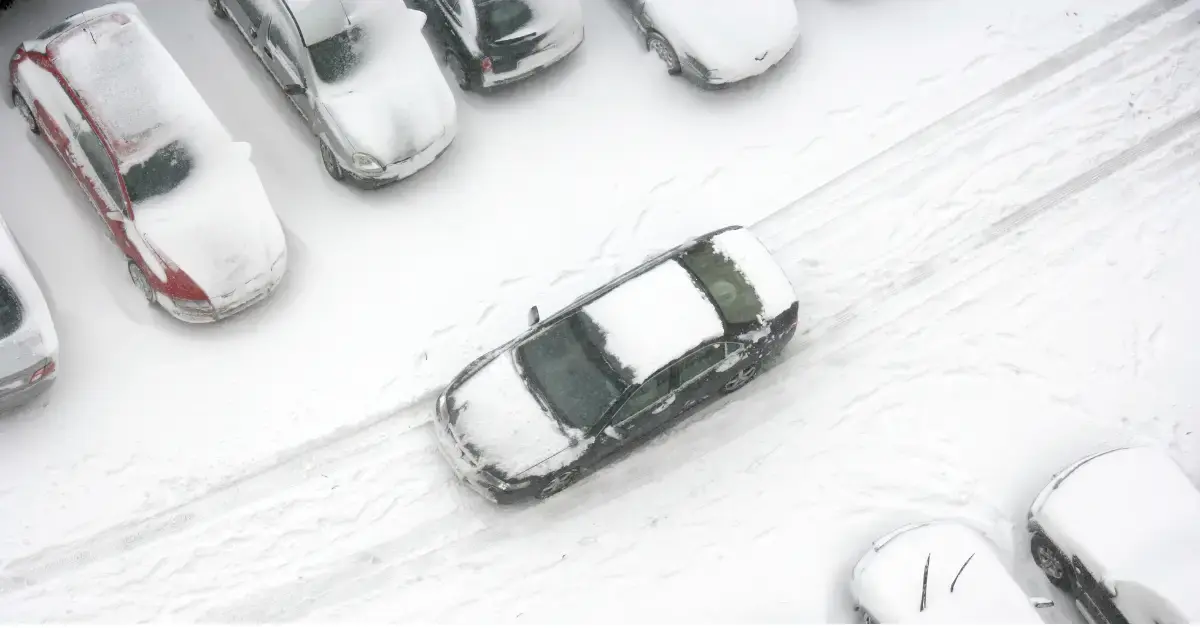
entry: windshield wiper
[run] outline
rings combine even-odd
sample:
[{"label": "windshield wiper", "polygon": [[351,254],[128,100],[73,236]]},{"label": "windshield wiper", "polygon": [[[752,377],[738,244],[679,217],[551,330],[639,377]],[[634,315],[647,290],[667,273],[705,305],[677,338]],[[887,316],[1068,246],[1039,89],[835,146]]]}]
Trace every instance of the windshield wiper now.
[{"label": "windshield wiper", "polygon": [[963,564],[956,575],[950,586],[950,592],[953,593],[955,585],[959,577],[963,572],[975,554],[973,552]]},{"label": "windshield wiper", "polygon": [[931,553],[927,554],[927,558],[924,569],[920,605],[919,612],[923,612],[926,608],[927,596],[927,591],[929,571],[931,557]]}]

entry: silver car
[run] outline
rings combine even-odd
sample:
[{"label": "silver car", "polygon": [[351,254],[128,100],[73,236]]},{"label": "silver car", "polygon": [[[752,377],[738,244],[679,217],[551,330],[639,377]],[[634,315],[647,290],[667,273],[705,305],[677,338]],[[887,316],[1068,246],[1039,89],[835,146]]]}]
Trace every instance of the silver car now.
[{"label": "silver car", "polygon": [[56,377],[59,342],[47,303],[15,239],[0,218],[0,407],[7,409],[29,401],[47,387]]},{"label": "silver car", "polygon": [[457,127],[455,99],[422,32],[427,16],[397,3],[343,0],[208,0],[217,17],[231,20],[317,137],[323,165],[335,180],[349,179],[366,187],[377,187],[410,176],[434,161],[453,142]]}]

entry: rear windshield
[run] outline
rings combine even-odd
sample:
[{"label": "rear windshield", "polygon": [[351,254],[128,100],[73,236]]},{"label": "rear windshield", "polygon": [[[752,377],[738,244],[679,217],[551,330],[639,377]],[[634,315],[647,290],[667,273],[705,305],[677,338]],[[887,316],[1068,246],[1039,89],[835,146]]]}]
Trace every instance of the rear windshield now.
[{"label": "rear windshield", "polygon": [[733,324],[749,324],[758,322],[763,312],[763,305],[752,284],[748,282],[734,263],[722,254],[716,251],[711,243],[703,242],[694,247],[680,257],[679,261],[699,279],[717,306],[726,322]]},{"label": "rear windshield", "polygon": [[497,42],[511,35],[526,26],[533,18],[532,10],[526,3],[520,0],[492,0],[479,5],[479,18],[481,33],[485,41],[492,42]]},{"label": "rear windshield", "polygon": [[23,320],[23,311],[19,299],[6,278],[0,276],[0,338],[7,338],[18,330]]}]

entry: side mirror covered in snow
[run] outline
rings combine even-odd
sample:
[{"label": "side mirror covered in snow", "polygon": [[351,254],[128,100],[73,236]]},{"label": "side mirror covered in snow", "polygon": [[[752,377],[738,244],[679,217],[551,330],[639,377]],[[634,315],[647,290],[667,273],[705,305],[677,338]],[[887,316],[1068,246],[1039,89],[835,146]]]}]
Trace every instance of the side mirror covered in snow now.
[{"label": "side mirror covered in snow", "polygon": [[625,437],[625,433],[620,429],[610,425],[610,426],[604,428],[603,433],[607,436],[616,440],[620,440]]},{"label": "side mirror covered in snow", "polygon": [[536,325],[540,320],[540,314],[536,305],[531,307],[528,313],[528,324],[531,326]]},{"label": "side mirror covered in snow", "polygon": [[1033,597],[1029,599],[1031,603],[1034,607],[1039,609],[1044,608],[1054,607],[1055,605],[1054,601],[1048,598],[1040,597]]}]

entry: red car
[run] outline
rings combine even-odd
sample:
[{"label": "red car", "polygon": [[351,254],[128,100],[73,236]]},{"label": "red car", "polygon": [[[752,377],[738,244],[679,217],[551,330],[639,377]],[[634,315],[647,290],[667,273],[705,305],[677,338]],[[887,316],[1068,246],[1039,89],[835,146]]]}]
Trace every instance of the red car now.
[{"label": "red car", "polygon": [[268,297],[287,269],[284,233],[249,156],[248,144],[235,142],[131,3],[117,3],[76,14],[21,45],[10,60],[11,99],[33,133],[41,135],[69,167],[126,256],[132,281],[150,303],[159,305],[175,317],[188,322],[210,322],[228,317]]}]

